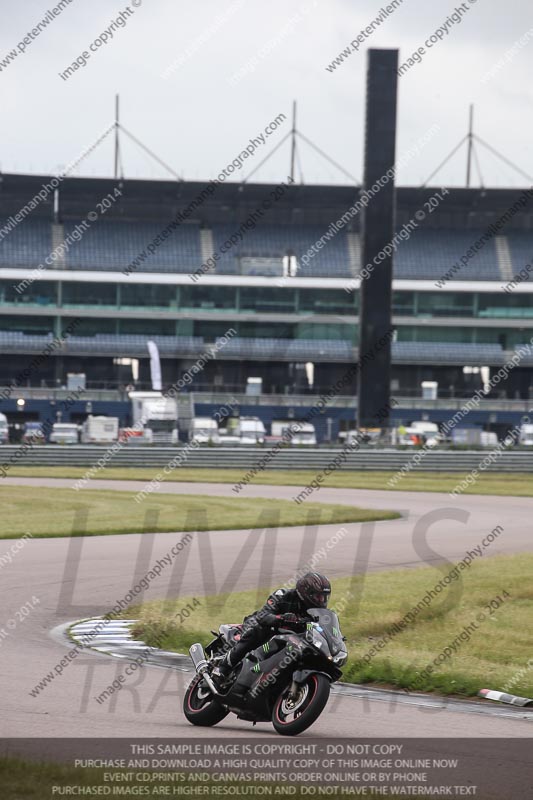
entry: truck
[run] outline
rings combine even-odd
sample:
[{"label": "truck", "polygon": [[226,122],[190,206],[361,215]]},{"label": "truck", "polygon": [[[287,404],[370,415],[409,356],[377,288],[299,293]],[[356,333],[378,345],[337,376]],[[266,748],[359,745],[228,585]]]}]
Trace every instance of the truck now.
[{"label": "truck", "polygon": [[118,439],[119,421],[118,417],[98,416],[89,415],[82,425],[81,440],[82,444],[110,444]]},{"label": "truck", "polygon": [[161,391],[133,391],[128,394],[132,405],[132,414],[133,426],[139,430],[144,429],[146,441],[155,444],[178,444],[178,404],[175,398],[165,397]]},{"label": "truck", "polygon": [[0,444],[9,444],[9,431],[7,417],[2,413],[0,413]]},{"label": "truck", "polygon": [[209,417],[194,417],[191,421],[189,436],[190,442],[196,442],[199,444],[220,444],[220,438],[217,421]]}]

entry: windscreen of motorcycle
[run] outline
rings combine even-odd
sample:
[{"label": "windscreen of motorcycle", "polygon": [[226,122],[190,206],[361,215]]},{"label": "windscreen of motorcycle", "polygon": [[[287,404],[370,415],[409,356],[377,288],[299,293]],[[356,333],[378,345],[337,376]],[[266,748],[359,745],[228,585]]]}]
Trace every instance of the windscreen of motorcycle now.
[{"label": "windscreen of motorcycle", "polygon": [[330,609],[311,608],[313,609],[308,609],[307,614],[320,626],[320,632],[327,642],[330,649],[331,655],[335,655],[344,649],[344,645],[339,620],[336,613]]}]

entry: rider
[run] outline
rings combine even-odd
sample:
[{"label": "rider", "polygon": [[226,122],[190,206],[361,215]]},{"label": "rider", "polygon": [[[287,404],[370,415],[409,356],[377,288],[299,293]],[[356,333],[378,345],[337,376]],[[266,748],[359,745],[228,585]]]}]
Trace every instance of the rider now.
[{"label": "rider", "polygon": [[265,604],[261,609],[246,617],[243,622],[243,632],[240,640],[224,657],[214,670],[213,675],[223,681],[245,656],[249,652],[269,640],[273,634],[272,630],[281,627],[300,627],[305,624],[308,608],[326,608],[331,591],[331,585],[327,577],[319,573],[311,572],[299,578],[294,589],[281,588],[269,596]]}]

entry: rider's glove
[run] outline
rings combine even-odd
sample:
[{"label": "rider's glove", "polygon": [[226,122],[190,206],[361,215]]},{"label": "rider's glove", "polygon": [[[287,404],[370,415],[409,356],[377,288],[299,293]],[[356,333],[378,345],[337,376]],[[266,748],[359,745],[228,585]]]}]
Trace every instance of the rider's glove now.
[{"label": "rider's glove", "polygon": [[271,627],[279,627],[280,622],[279,621],[279,616],[275,615],[272,613],[263,613],[260,618],[260,624],[264,626]]}]

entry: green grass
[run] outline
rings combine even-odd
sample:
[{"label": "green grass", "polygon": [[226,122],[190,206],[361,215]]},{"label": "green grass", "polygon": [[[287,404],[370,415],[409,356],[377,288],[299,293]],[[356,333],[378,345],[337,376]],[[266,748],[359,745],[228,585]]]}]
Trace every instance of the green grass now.
[{"label": "green grass", "polygon": [[[531,620],[533,612],[533,555],[488,558],[475,562],[460,574],[461,580],[452,584],[434,599],[428,609],[421,613],[367,663],[363,659],[373,646],[450,571],[451,567],[396,570],[335,580],[333,584],[332,607],[345,607],[340,616],[343,633],[348,639],[349,661],[344,670],[344,680],[356,683],[372,683],[409,689],[467,696],[475,696],[480,688],[503,689],[523,669],[523,674],[507,688],[511,693],[533,697],[533,668],[526,668],[531,657]],[[136,609],[128,609],[127,616],[138,618],[135,634],[149,643],[162,636],[162,648],[184,652],[193,641],[208,642],[212,637],[209,630],[223,622],[239,621],[265,600],[268,589],[200,599],[202,603],[181,626],[174,617],[192,598],[149,602]],[[419,676],[426,666],[469,625],[493,598],[505,591],[511,595],[498,610],[487,618],[457,652],[423,680]]]},{"label": "green grass", "polygon": [[[89,490],[78,493],[70,489],[52,489],[40,487],[0,486],[0,538],[16,538],[29,532],[34,537],[141,533],[147,530],[165,532],[209,530],[243,529],[357,522],[398,518],[399,514],[390,511],[370,510],[336,504],[307,503],[298,505],[289,500],[250,498],[229,498],[186,495],[152,494],[144,502],[135,503],[135,493],[110,490]],[[155,509],[160,513],[156,519],[145,520],[146,511]]]},{"label": "green grass", "polygon": [[[52,792],[54,786],[65,787],[91,787],[114,786],[141,789],[143,794],[131,791],[125,796],[134,797],[142,796],[146,800],[158,800],[162,797],[177,797],[173,793],[173,786],[210,786],[210,783],[187,780],[176,782],[157,779],[152,783],[131,778],[126,781],[104,781],[104,773],[123,774],[132,772],[136,775],[145,775],[149,772],[156,772],[148,769],[117,770],[105,769],[87,769],[59,764],[29,761],[16,758],[0,758],[0,780],[2,800],[45,800],[65,796],[93,797],[114,796],[93,794],[65,795]],[[152,787],[166,787],[170,787],[170,794],[159,793]],[[289,797],[300,800],[303,796],[298,790]],[[240,786],[252,786],[252,783],[239,783]],[[223,782],[217,782],[218,787],[224,786]],[[157,774],[161,774],[162,770],[157,770]],[[204,793],[201,797],[208,797]],[[114,757],[109,753],[109,758]]]},{"label": "green grass", "polygon": [[[64,796],[56,794],[52,795],[53,786],[79,786],[84,787],[105,785],[103,779],[104,770],[76,768],[59,764],[29,761],[18,758],[0,757],[0,780],[2,800],[48,800],[48,798]],[[152,794],[147,800],[151,800],[157,796]],[[91,795],[79,795],[82,797]]]},{"label": "green grass", "polygon": [[[387,486],[387,481],[397,473],[381,471],[354,471],[338,470],[325,478],[323,485],[332,488],[372,489],[398,491],[450,492],[467,476],[467,472],[415,472],[406,474],[393,488]],[[530,473],[510,473],[484,472],[475,483],[465,490],[464,494],[520,496],[533,497],[533,483]],[[235,483],[241,480],[246,471],[233,469],[207,469],[182,467],[174,470],[167,476],[163,476],[163,480],[182,482]],[[312,470],[265,470],[257,475],[248,485],[286,485],[305,486],[317,475]],[[14,467],[8,471],[9,477],[41,477],[78,479],[86,474],[88,467],[36,467]],[[109,467],[94,475],[95,479],[150,481],[158,472],[157,468],[131,468]],[[410,450],[406,455],[406,463],[412,455]],[[258,460],[263,452],[258,450],[257,454]],[[247,490],[243,487],[241,494],[245,495]]]},{"label": "green grass", "polygon": [[[141,796],[146,800],[158,800],[162,797],[184,797],[188,795],[173,795],[173,787],[204,787],[217,786],[219,789],[230,784],[220,781],[213,783],[195,780],[184,780],[178,782],[159,780],[153,782],[139,781],[134,778],[127,781],[104,781],[104,772],[145,774],[154,771],[146,769],[119,770],[103,769],[85,769],[57,764],[29,761],[16,758],[0,757],[0,783],[2,800],[51,800],[58,797],[68,797],[113,796],[109,795],[84,794],[76,795],[52,794],[53,787],[84,787],[117,786],[130,788],[142,788],[143,794],[130,792],[127,796],[132,797]],[[294,794],[287,795],[275,794],[276,784],[261,782],[261,787],[271,787],[272,793],[264,797],[280,797],[287,796],[297,800],[310,797],[308,793],[303,794],[297,785]],[[166,787],[170,787],[170,794],[155,793],[154,787]],[[237,785],[245,790],[253,787],[253,783],[239,781]],[[337,792],[327,796],[337,798],[347,796]],[[254,797],[250,792],[236,796]],[[218,770],[235,773],[243,770]],[[392,795],[380,795],[386,800]],[[190,796],[209,797],[206,794]],[[284,782],[283,786],[296,786]],[[109,753],[108,758],[114,757]],[[157,770],[158,775],[163,771]]]}]

